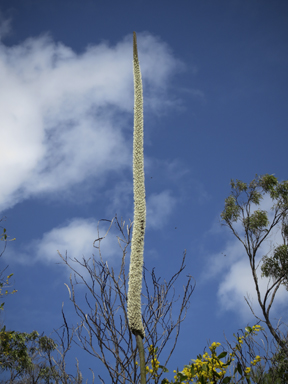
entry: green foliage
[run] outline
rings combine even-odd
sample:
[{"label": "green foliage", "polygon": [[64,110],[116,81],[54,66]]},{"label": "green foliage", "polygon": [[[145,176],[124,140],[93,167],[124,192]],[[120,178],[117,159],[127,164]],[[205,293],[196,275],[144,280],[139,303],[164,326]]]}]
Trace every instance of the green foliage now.
[{"label": "green foliage", "polygon": [[[33,362],[33,356],[42,352],[51,352],[57,347],[54,341],[46,336],[40,336],[36,330],[30,333],[25,333],[13,331],[7,331],[5,325],[0,331],[0,371],[15,371],[15,376],[19,375],[20,376],[32,370],[34,365]],[[51,373],[47,367],[43,365],[43,370],[39,373],[44,377]]]},{"label": "green foliage", "polygon": [[243,218],[243,223],[244,227],[247,231],[251,231],[254,234],[256,234],[263,230],[263,229],[268,227],[269,221],[268,222],[267,212],[262,210],[256,210],[255,212],[247,217]]},{"label": "green foliage", "polygon": [[[0,284],[0,299],[3,296],[10,294],[13,294],[17,292],[18,291],[14,289],[10,293],[7,288],[9,287],[9,279],[13,276],[13,272],[12,274],[8,275],[6,279],[6,281],[1,281]],[[4,308],[4,303],[3,301],[0,305],[0,309],[3,310]],[[5,289],[5,291],[3,294],[3,289]]]},{"label": "green foliage", "polygon": [[264,366],[259,364],[251,373],[252,378],[255,383],[268,384],[279,384],[288,383],[288,360],[284,350],[280,347],[279,351],[274,354],[271,360],[271,366],[268,371],[265,371]]},{"label": "green foliage", "polygon": [[251,375],[252,378],[254,383],[269,384],[281,384],[285,383],[280,378],[276,378],[276,376],[267,372],[265,372],[265,370],[264,366],[259,366],[255,369],[254,369]]},{"label": "green foliage", "polygon": [[288,245],[282,244],[274,249],[273,256],[270,257],[266,256],[263,257],[263,263],[261,267],[262,275],[266,277],[272,277],[276,280],[283,278],[283,285],[285,285],[288,291]]},{"label": "green foliage", "polygon": [[35,330],[30,334],[24,333],[20,333],[13,331],[6,331],[5,325],[0,332],[0,368],[3,370],[11,369],[13,366],[18,371],[23,370],[30,368],[32,364],[31,359],[29,356],[28,349],[26,343],[30,341],[33,341],[37,338],[38,334]]},{"label": "green foliage", "polygon": [[3,228],[3,232],[2,232],[0,240],[3,241],[7,240],[7,237],[6,230],[7,229]]},{"label": "green foliage", "polygon": [[[13,294],[17,292],[18,291],[14,289],[13,291],[9,292],[8,288],[10,287],[10,283],[9,281],[10,279],[13,275],[13,273],[8,275],[5,280],[2,277],[3,271],[1,271],[0,274],[0,299],[4,296],[8,295],[9,294]],[[1,257],[5,249],[6,243],[8,241],[8,237],[7,232],[5,228],[2,229],[2,233],[0,236],[0,240],[5,242],[4,250],[0,253],[0,257]],[[4,303],[3,301],[0,305],[0,309],[3,310],[4,308]],[[14,241],[15,239],[16,238],[12,239],[9,241]],[[4,290],[5,288],[5,292]]]},{"label": "green foliage", "polygon": [[[268,378],[272,378],[275,380],[277,380],[282,383],[288,383],[288,360],[287,356],[285,352],[281,347],[278,352],[273,356],[272,361],[272,367],[271,367],[266,375]],[[287,345],[287,340],[286,343]]]},{"label": "green foliage", "polygon": [[225,199],[225,209],[221,214],[222,219],[226,221],[237,221],[239,217],[240,208],[236,203],[236,199],[234,196],[230,195],[229,197]]},{"label": "green foliage", "polygon": [[0,240],[3,241],[15,241],[16,239],[17,238],[9,239],[8,238],[7,232],[5,228],[3,228],[3,231],[1,235],[0,236]]},{"label": "green foliage", "polygon": [[[249,216],[251,204],[259,205],[265,194],[268,193],[273,200],[277,200],[276,207],[281,210],[282,215],[288,208],[288,181],[279,182],[275,176],[266,174],[262,176],[257,176],[248,184],[238,180],[231,180],[230,185],[231,185],[232,193],[225,201],[225,208],[221,215],[222,219],[227,222],[237,220],[240,212]],[[260,220],[262,227],[264,222]],[[244,196],[245,200],[240,199]],[[264,211],[261,211],[263,215]]]},{"label": "green foliage", "polygon": [[[261,176],[257,176],[248,184],[238,180],[235,181],[231,180],[231,194],[225,201],[224,211],[220,214],[222,219],[236,237],[243,245],[248,256],[257,295],[258,302],[261,308],[266,323],[270,332],[277,343],[284,351],[288,358],[288,350],[287,346],[281,339],[277,330],[273,326],[269,318],[269,313],[278,289],[282,283],[288,291],[288,250],[287,246],[288,238],[288,225],[287,221],[288,213],[288,181],[279,182],[275,176],[267,174]],[[280,225],[282,223],[282,233],[283,243],[274,248],[273,256],[262,256],[262,277],[272,277],[274,282],[267,287],[266,293],[262,297],[259,286],[257,272],[258,263],[256,256],[260,246],[267,238],[273,229]],[[268,216],[268,211],[260,209],[259,205],[264,196],[269,196],[273,202]],[[242,224],[242,228],[238,224],[236,227],[235,223]],[[268,220],[269,215],[270,223]]]},{"label": "green foliage", "polygon": [[[54,365],[47,366],[46,361],[43,357],[44,354],[49,355],[56,348],[56,344],[52,339],[42,335],[40,336],[37,331],[29,333],[6,330],[6,325],[0,331],[0,372],[9,371],[11,377],[9,382],[16,382],[15,379],[19,377],[23,377],[28,374],[32,378],[31,374],[37,366],[37,381],[32,380],[35,383],[43,379],[45,383],[49,384],[52,377],[56,377],[56,371]],[[13,275],[13,272],[7,276],[5,281],[3,277],[0,281],[0,298],[9,294],[13,294],[17,292],[16,290],[9,291],[10,285],[10,280]],[[3,230],[1,240],[6,242],[8,238],[5,227]],[[40,364],[36,363],[35,358],[40,359],[42,358]],[[0,309],[4,310],[4,301],[0,305]],[[2,276],[3,272],[2,270],[1,275]]]},{"label": "green foliage", "polygon": [[259,185],[262,187],[264,192],[274,193],[276,186],[277,188],[278,182],[277,178],[273,175],[265,174],[267,175],[262,176],[261,181],[260,179]]},{"label": "green foliage", "polygon": [[[276,279],[282,279],[281,283],[288,289],[288,248],[286,244],[288,240],[288,225],[285,220],[288,212],[288,181],[279,182],[275,176],[267,174],[262,176],[257,176],[248,184],[238,180],[230,182],[232,191],[231,195],[225,199],[225,204],[224,209],[221,215],[222,220],[228,225],[234,234],[243,244],[250,259],[254,261],[255,255],[258,248],[262,242],[268,235],[275,226],[282,222],[282,232],[284,243],[276,248],[272,257],[265,256],[263,259],[262,272],[262,276],[269,277]],[[275,203],[271,208],[272,219],[270,224],[268,220],[268,212],[259,208],[255,210],[255,206],[259,206],[261,201],[267,193]],[[244,234],[244,238],[241,237],[234,227],[234,223],[240,221],[242,224]]]}]

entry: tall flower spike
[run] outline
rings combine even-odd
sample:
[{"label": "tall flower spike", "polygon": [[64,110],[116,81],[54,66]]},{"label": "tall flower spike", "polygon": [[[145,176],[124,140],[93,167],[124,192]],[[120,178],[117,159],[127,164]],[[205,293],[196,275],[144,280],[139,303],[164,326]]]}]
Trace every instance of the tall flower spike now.
[{"label": "tall flower spike", "polygon": [[143,136],[143,98],[141,74],[138,56],[136,34],[134,31],[133,36],[133,58],[134,80],[134,122],[133,145],[133,182],[134,204],[134,216],[129,273],[129,283],[127,309],[129,326],[134,334],[140,334],[143,340],[145,333],[142,321],[141,306],[142,275],[143,271],[143,262],[144,240],[146,217],[145,184],[144,171]]}]

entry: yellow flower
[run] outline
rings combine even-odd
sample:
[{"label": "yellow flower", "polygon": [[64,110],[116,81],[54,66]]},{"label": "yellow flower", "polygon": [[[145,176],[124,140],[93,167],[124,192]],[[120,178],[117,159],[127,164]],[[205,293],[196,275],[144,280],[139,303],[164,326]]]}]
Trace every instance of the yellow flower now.
[{"label": "yellow flower", "polygon": [[252,362],[251,360],[251,364],[254,366],[259,362],[261,361],[261,358],[258,354]]},{"label": "yellow flower", "polygon": [[250,373],[251,369],[252,368],[248,367],[246,368],[245,369],[245,373],[248,374]]},{"label": "yellow flower", "polygon": [[222,344],[218,342],[219,343],[213,342],[209,348],[210,350],[215,349],[219,346]]},{"label": "yellow flower", "polygon": [[252,362],[251,360],[251,364],[254,365],[255,365],[260,362],[258,361],[261,361],[261,358],[258,354]]},{"label": "yellow flower", "polygon": [[257,332],[261,330],[263,328],[259,325],[255,325],[252,327],[253,331],[257,331]]}]

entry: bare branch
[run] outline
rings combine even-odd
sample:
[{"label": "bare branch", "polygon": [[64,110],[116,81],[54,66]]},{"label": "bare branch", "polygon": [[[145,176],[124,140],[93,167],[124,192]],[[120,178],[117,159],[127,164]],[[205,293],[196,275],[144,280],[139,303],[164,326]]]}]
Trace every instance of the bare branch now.
[{"label": "bare branch", "polygon": [[[60,255],[64,264],[70,268],[72,272],[70,279],[69,297],[80,320],[76,326],[72,327],[75,343],[104,364],[109,375],[109,383],[134,383],[139,381],[140,373],[135,367],[137,356],[137,347],[132,333],[129,328],[126,308],[127,304],[128,278],[125,268],[125,259],[131,239],[131,231],[132,223],[126,226],[124,220],[119,222],[116,215],[110,222],[109,228],[105,235],[98,238],[94,243],[99,252],[99,257],[79,260]],[[180,330],[180,324],[185,318],[189,305],[189,301],[195,287],[192,276],[187,276],[187,280],[184,286],[182,295],[176,295],[174,286],[185,268],[186,251],[185,251],[178,271],[168,281],[157,278],[154,269],[150,272],[144,267],[143,274],[144,290],[142,295],[143,307],[142,319],[145,330],[144,346],[147,352],[150,345],[158,347],[157,358],[161,355],[168,341],[174,336],[174,342],[165,357],[165,365],[167,364],[175,348]],[[122,252],[122,260],[117,274],[103,259],[101,253],[101,242],[105,239],[112,227],[111,222],[118,231],[118,242]],[[85,302],[76,295],[76,286],[80,284],[85,285]],[[172,305],[179,303],[178,313],[176,316]],[[147,366],[152,357],[149,353],[145,358]],[[159,382],[162,372],[160,372],[155,384]],[[85,274],[81,273],[79,267],[84,268]],[[146,379],[149,380],[149,373]],[[103,378],[98,377],[103,382]]]}]

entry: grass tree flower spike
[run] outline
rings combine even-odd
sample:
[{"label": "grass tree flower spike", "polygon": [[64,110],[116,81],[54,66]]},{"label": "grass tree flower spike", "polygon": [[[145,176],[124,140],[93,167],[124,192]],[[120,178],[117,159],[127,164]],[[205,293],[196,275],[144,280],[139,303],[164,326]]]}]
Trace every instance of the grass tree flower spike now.
[{"label": "grass tree flower spike", "polygon": [[133,182],[134,204],[134,217],[131,250],[129,276],[128,301],[127,306],[128,319],[130,328],[135,335],[140,335],[143,339],[145,335],[142,319],[141,308],[141,297],[142,283],[143,263],[144,239],[146,217],[145,187],[144,170],[143,137],[143,96],[141,74],[138,56],[136,34],[134,31],[133,36],[133,58],[134,80],[134,122],[133,145]]}]

